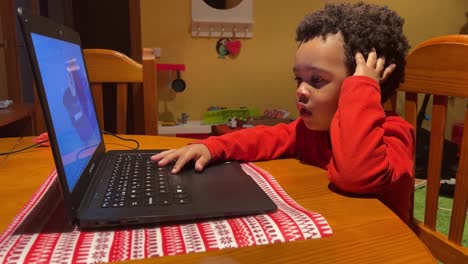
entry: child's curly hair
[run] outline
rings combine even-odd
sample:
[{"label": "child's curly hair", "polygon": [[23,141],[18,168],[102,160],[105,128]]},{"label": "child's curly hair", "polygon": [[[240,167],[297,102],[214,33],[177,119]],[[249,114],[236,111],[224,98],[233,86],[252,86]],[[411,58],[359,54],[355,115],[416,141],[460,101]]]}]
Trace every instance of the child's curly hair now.
[{"label": "child's curly hair", "polygon": [[304,42],[319,36],[326,38],[328,34],[335,34],[340,32],[343,35],[346,60],[345,62],[349,75],[353,74],[356,68],[355,53],[360,50],[367,59],[368,53],[375,47],[378,56],[384,56],[386,60],[385,66],[395,63],[397,66],[395,70],[381,86],[381,102],[384,102],[393,95],[395,91],[404,80],[404,70],[406,63],[405,58],[409,49],[409,45],[407,39],[403,34],[402,28],[405,20],[396,13],[385,6],[378,6],[361,2],[356,4],[349,4],[345,3],[337,4],[326,4],[324,9],[307,15],[298,26],[296,32],[296,41]]}]

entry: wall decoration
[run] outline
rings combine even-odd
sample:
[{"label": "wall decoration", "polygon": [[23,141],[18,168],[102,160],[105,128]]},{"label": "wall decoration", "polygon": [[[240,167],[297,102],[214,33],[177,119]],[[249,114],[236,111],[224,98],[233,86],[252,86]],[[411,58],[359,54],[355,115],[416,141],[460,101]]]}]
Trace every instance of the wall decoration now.
[{"label": "wall decoration", "polygon": [[222,38],[217,41],[216,45],[216,49],[219,58],[224,58],[228,55],[232,56],[233,57],[237,56],[240,52],[241,46],[241,42],[238,40],[232,40],[229,38]]},{"label": "wall decoration", "polygon": [[253,7],[252,0],[198,0],[192,0],[192,37],[217,37],[253,38]]}]

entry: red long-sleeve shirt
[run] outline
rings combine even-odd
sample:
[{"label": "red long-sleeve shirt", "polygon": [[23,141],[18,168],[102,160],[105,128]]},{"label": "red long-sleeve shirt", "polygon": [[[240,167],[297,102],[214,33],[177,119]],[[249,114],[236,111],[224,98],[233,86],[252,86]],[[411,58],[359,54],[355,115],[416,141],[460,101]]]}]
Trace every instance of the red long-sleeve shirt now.
[{"label": "red long-sleeve shirt", "polygon": [[362,76],[355,76],[346,78],[342,85],[337,111],[332,119],[330,131],[317,131],[308,129],[300,118],[289,124],[281,124],[274,126],[258,126],[217,137],[211,137],[198,143],[204,143],[210,151],[213,161],[222,160],[254,161],[281,158],[296,158],[305,163],[327,169],[330,181],[338,187],[341,191],[378,198],[406,222],[408,222],[411,199],[413,168],[412,160],[415,140],[413,127],[397,115],[384,112],[380,100],[380,88],[377,82],[370,78]]}]

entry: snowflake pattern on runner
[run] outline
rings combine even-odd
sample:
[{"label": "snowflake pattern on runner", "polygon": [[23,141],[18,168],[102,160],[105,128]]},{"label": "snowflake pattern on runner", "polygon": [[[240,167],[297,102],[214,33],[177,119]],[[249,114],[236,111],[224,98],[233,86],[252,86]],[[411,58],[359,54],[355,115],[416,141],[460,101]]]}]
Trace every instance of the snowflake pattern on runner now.
[{"label": "snowflake pattern on runner", "polygon": [[59,189],[56,171],[52,172],[50,176],[31,198],[0,237],[0,264],[5,263],[102,263],[190,253],[267,244],[325,237],[332,235],[332,231],[326,219],[318,213],[308,211],[295,202],[278,184],[272,175],[250,163],[240,165],[278,206],[278,210],[272,213],[234,218],[199,221],[194,223],[153,227],[111,231],[81,231],[69,224]]}]

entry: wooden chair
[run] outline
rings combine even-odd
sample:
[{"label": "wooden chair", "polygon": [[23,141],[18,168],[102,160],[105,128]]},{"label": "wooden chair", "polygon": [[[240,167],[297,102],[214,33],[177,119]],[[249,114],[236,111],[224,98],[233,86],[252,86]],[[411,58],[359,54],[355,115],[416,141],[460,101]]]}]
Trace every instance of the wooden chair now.
[{"label": "wooden chair", "polygon": [[[136,62],[122,53],[112,50],[102,49],[84,49],[83,51],[93,94],[95,102],[96,110],[101,127],[104,127],[103,89],[108,86],[103,86],[104,83],[114,83],[117,90],[116,95],[116,132],[120,134],[126,133],[127,119],[127,91],[129,87],[136,89],[142,89],[132,83],[143,83],[143,91],[138,97],[138,93],[133,93],[133,100],[134,112],[133,119],[137,121],[142,119],[145,134],[158,135],[158,100],[157,95],[156,62],[152,49],[143,49],[143,60],[142,64]],[[140,105],[143,105],[142,109],[143,113],[137,110]]]},{"label": "wooden chair", "polygon": [[465,111],[463,137],[461,146],[451,218],[448,237],[436,231],[438,201],[445,123],[448,97],[468,97],[468,45],[468,35],[450,35],[430,39],[421,43],[413,49],[407,57],[405,81],[400,90],[405,92],[405,115],[407,120],[416,127],[417,111],[417,93],[433,94],[433,102],[430,144],[427,181],[427,190],[424,222],[414,219],[412,226],[415,232],[431,251],[434,256],[445,263],[468,263],[468,249],[461,245],[467,211],[468,195],[468,107]]}]

